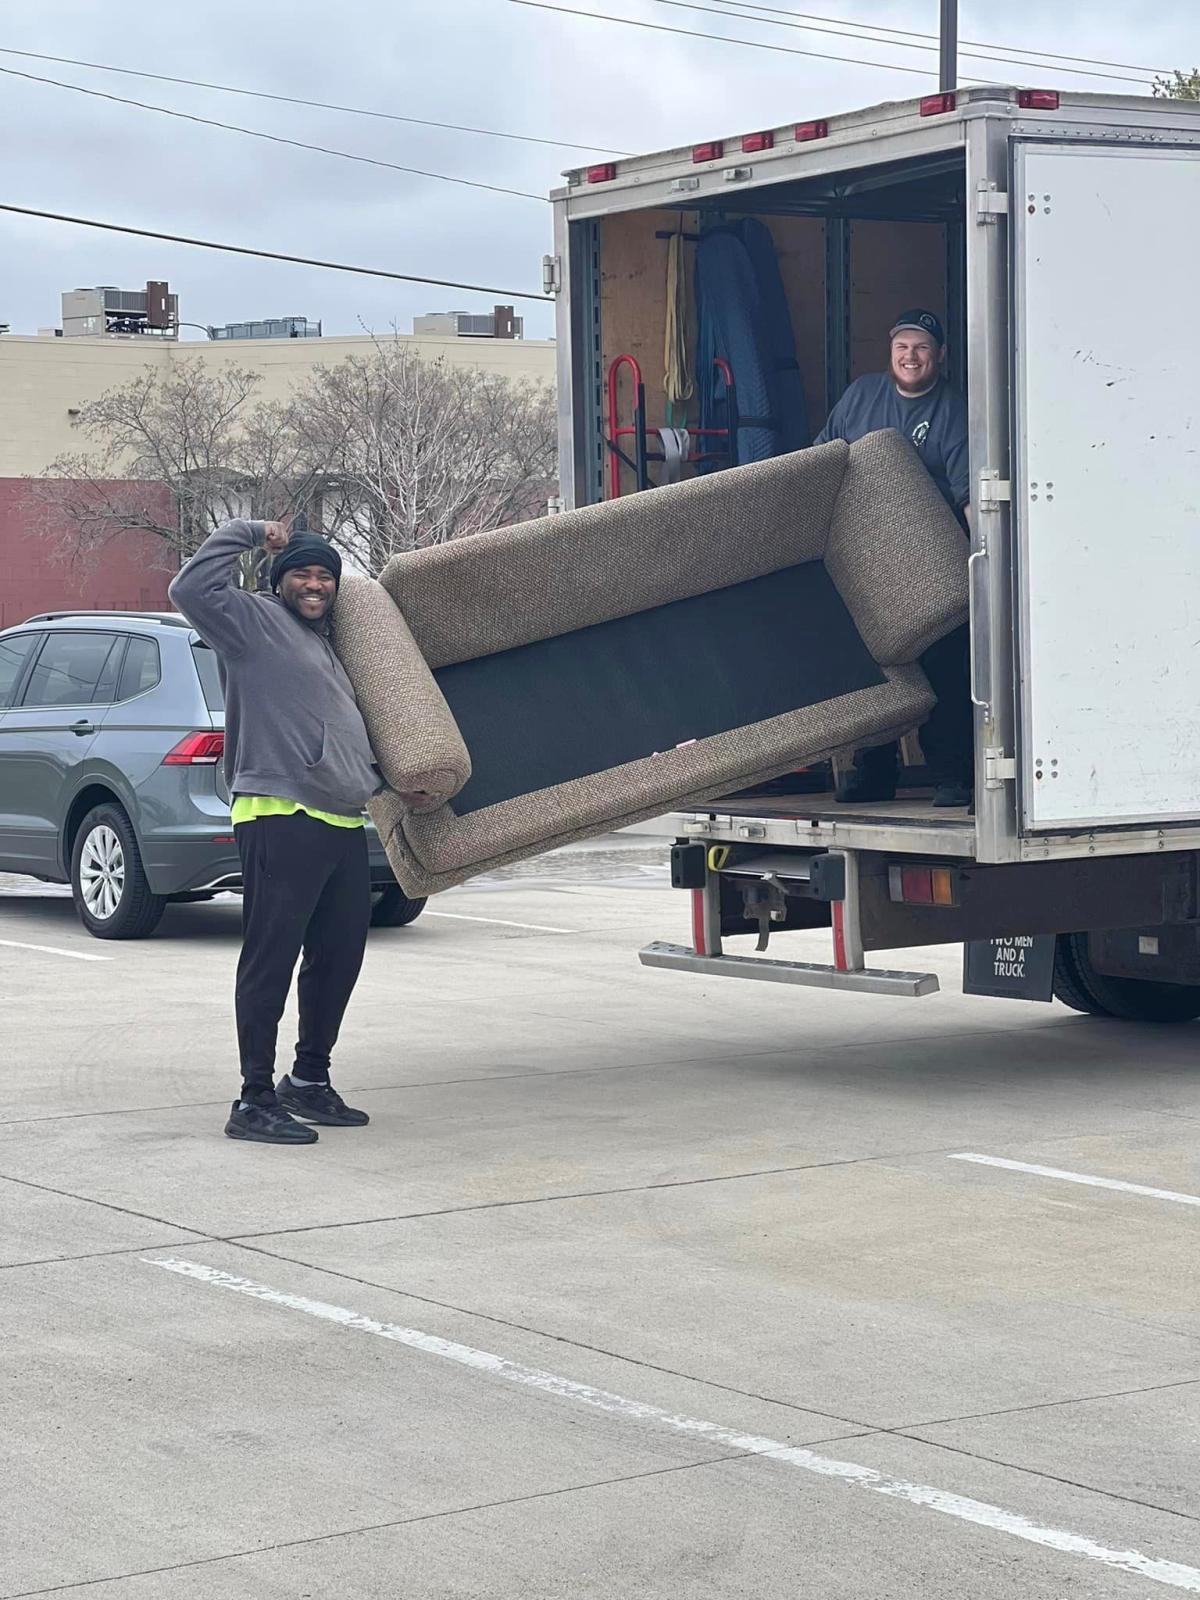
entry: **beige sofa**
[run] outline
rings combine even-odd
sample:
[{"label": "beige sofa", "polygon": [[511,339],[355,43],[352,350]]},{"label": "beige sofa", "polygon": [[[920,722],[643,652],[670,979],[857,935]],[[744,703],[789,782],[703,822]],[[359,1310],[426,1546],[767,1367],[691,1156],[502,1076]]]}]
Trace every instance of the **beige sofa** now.
[{"label": "beige sofa", "polygon": [[835,752],[895,736],[922,721],[935,701],[917,658],[967,618],[966,540],[909,443],[889,431],[848,446],[840,442],[391,559],[377,580],[346,576],[334,614],[335,645],[354,684],[387,786],[369,808],[399,881],[410,896],[430,894],[496,866],[766,779]]}]

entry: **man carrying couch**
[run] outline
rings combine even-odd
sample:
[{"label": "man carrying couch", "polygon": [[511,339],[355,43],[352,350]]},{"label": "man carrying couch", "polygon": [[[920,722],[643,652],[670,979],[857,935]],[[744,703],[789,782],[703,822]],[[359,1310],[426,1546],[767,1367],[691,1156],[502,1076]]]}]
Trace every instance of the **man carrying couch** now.
[{"label": "man carrying couch", "polygon": [[[232,521],[212,534],[170,584],[170,599],[217,654],[226,702],[224,766],[243,875],[243,944],[237,971],[235,1008],[243,1087],[224,1128],[230,1138],[277,1144],[310,1144],[319,1138],[311,1124],[358,1127],[369,1122],[367,1113],[348,1107],[330,1084],[330,1056],[361,967],[371,912],[370,873],[362,810],[382,785],[356,696],[329,639],[329,618],[341,575],[341,557],[324,539],[302,531],[290,536],[290,522]],[[292,1071],[274,1085],[277,1034],[296,963],[303,952],[298,978],[299,1037]],[[250,592],[237,584],[238,559],[260,546],[272,557],[270,595]]]}]

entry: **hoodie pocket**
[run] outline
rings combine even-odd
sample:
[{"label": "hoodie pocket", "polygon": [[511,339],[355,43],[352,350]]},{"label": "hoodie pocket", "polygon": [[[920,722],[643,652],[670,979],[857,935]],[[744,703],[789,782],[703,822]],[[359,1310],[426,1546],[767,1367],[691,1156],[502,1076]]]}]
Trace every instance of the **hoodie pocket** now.
[{"label": "hoodie pocket", "polygon": [[327,790],[348,802],[361,806],[379,788],[379,780],[371,763],[369,752],[359,729],[337,722],[321,721],[319,751],[316,760],[308,763],[307,768],[314,780]]}]

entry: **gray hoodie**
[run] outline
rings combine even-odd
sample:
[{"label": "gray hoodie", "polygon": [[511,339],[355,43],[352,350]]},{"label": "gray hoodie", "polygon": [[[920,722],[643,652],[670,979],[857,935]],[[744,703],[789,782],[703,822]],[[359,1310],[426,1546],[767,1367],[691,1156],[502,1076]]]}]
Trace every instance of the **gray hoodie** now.
[{"label": "gray hoodie", "polygon": [[211,535],[177,575],[168,589],[172,602],[217,653],[226,699],[224,771],[231,794],[275,796],[338,815],[358,815],[369,797],[383,788],[352,686],[323,629],[309,627],[278,596],[251,593],[237,586],[237,558],[263,542],[264,524],[239,520],[226,524]]}]

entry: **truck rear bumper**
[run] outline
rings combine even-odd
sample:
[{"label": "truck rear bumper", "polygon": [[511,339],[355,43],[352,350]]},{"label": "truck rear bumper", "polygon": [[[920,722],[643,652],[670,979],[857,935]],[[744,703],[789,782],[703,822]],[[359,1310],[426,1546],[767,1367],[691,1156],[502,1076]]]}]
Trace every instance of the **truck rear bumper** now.
[{"label": "truck rear bumper", "polygon": [[937,992],[940,986],[936,974],[878,969],[844,970],[831,965],[783,961],[753,956],[722,955],[700,956],[692,948],[656,941],[639,952],[642,965],[714,976],[724,976],[818,988],[916,998]]}]

